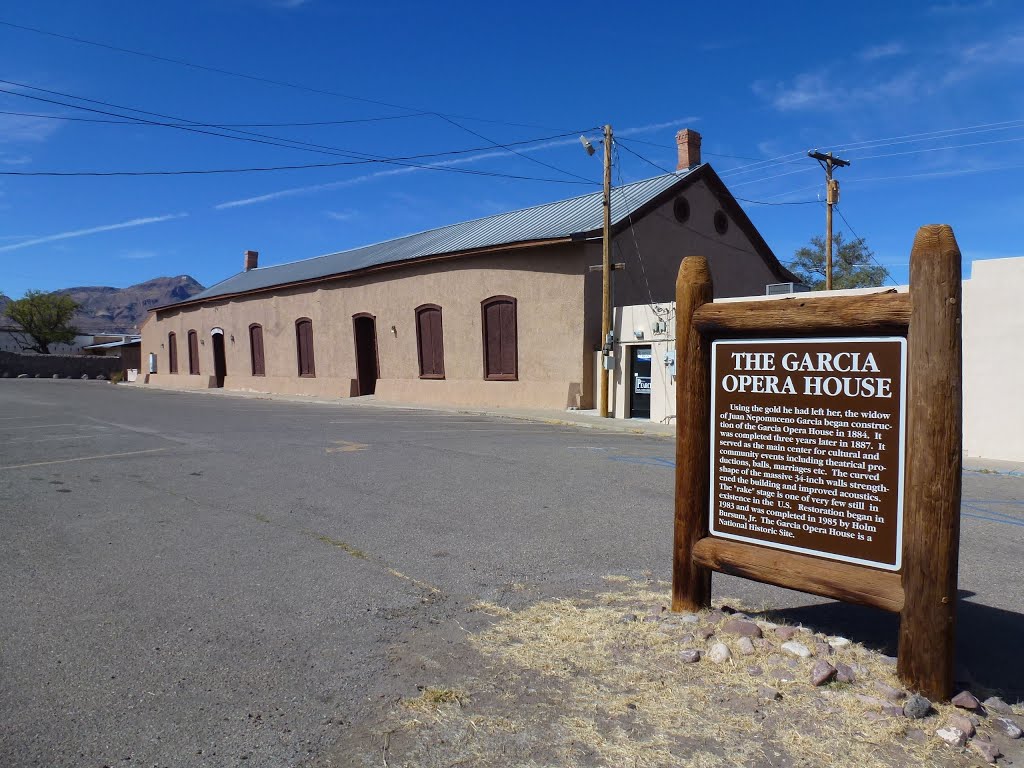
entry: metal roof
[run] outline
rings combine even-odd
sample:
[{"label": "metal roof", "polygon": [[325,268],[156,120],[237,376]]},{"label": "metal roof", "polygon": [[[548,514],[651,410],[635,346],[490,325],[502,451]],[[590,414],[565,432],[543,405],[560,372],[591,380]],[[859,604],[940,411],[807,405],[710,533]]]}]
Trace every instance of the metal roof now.
[{"label": "metal roof", "polygon": [[[602,227],[602,191],[450,225],[366,246],[289,263],[259,268],[237,274],[185,300],[191,302],[341,274],[383,264],[408,261],[425,257],[515,243],[562,238],[594,232]],[[702,166],[685,171],[663,175],[613,188],[611,214],[613,226]]]},{"label": "metal roof", "polygon": [[141,336],[132,336],[123,340],[90,345],[82,347],[84,349],[109,349],[138,344],[141,342]]}]

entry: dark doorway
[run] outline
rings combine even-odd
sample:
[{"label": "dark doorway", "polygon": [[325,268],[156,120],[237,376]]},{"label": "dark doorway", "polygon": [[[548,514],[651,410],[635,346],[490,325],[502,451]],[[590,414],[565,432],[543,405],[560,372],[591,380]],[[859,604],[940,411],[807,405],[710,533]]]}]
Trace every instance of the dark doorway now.
[{"label": "dark doorway", "polygon": [[214,366],[215,387],[222,388],[224,385],[226,373],[226,363],[224,337],[223,332],[212,334],[212,342]]},{"label": "dark doorway", "polygon": [[630,346],[630,368],[632,375],[632,380],[630,389],[629,410],[630,418],[650,419],[650,402],[652,363],[652,348],[648,346]]},{"label": "dark doorway", "polygon": [[361,396],[374,394],[377,379],[379,375],[375,321],[375,317],[366,313],[353,316],[357,377],[357,394]]}]

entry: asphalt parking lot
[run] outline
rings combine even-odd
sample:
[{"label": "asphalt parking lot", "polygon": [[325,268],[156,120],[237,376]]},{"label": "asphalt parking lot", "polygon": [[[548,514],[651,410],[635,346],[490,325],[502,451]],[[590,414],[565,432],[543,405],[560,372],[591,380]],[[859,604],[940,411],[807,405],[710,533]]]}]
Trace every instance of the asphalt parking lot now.
[{"label": "asphalt parking lot", "polygon": [[[330,764],[331,747],[380,700],[413,689],[416,681],[395,672],[393,658],[409,634],[441,632],[478,600],[510,605],[604,587],[607,574],[668,579],[671,567],[673,442],[666,438],[448,412],[165,392],[93,382],[4,379],[0,386],[0,760],[4,766],[203,765],[292,766]],[[1024,698],[1024,665],[1018,655],[1024,612],[1019,566],[1024,554],[1024,474],[964,471],[959,658],[965,680],[1013,699]],[[893,617],[734,579],[716,577],[715,590],[751,605],[785,609],[790,617],[893,650]]]}]

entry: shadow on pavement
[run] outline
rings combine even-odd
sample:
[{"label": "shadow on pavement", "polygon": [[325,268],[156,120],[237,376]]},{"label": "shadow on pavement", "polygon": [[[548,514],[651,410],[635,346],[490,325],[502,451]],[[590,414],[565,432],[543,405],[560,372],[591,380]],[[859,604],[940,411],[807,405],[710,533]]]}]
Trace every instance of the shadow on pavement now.
[{"label": "shadow on pavement", "polygon": [[[981,698],[996,694],[1010,703],[1024,702],[1024,657],[1021,653],[1021,639],[1024,635],[1024,615],[971,602],[972,592],[960,590],[958,607],[955,679],[958,687],[969,689]],[[806,626],[831,635],[841,635],[891,656],[896,656],[899,621],[897,615],[875,609],[838,602],[765,612],[772,619]]]}]

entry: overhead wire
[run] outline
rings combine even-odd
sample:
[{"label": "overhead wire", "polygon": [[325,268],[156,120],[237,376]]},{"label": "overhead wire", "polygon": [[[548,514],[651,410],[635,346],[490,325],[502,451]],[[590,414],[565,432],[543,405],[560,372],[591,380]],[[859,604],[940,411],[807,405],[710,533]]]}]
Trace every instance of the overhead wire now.
[{"label": "overhead wire", "polygon": [[[864,239],[860,237],[846,218],[837,203],[834,208],[855,238],[855,242],[865,243]],[[895,286],[899,283],[894,279],[889,270],[878,261],[872,252],[868,248],[867,253],[868,257],[880,268],[888,279],[892,281]]]},{"label": "overhead wire", "polygon": [[490,142],[493,146],[505,149],[515,155],[534,163],[561,173],[589,183],[597,183],[580,175],[563,169],[551,164],[524,154],[512,149],[510,145],[497,142],[482,134],[459,123],[447,116],[438,114],[445,121],[486,141]]},{"label": "overhead wire", "polygon": [[[255,143],[351,158],[354,162],[281,166],[263,166],[235,169],[217,169],[131,172],[127,171],[103,172],[0,172],[0,175],[21,176],[133,176],[156,175],[193,175],[215,173],[259,172],[271,170],[290,170],[299,168],[332,167],[373,163],[381,163],[460,173],[548,181],[546,179],[433,165],[424,165],[408,162],[410,160],[456,155],[484,151],[492,147],[480,147],[392,158],[357,151],[287,139],[266,134],[230,129],[233,133],[245,134],[238,136],[203,129],[198,121],[188,121],[184,124],[159,121],[94,108],[0,88],[1,93],[125,119],[143,124],[175,128],[184,131]],[[162,118],[181,119],[168,115],[74,95],[17,82],[0,79],[0,83],[35,90],[40,92]],[[548,141],[578,133],[575,131],[558,135],[500,145],[506,148],[513,146]],[[583,180],[588,184],[597,184],[589,180]]]},{"label": "overhead wire", "polygon": [[[734,196],[736,200],[758,205],[775,206],[816,204],[820,201],[815,200],[801,201],[774,202],[755,200]],[[673,174],[678,173],[669,170],[634,151],[627,146],[622,147],[642,161],[643,161],[667,174]]]},{"label": "overhead wire", "polygon": [[622,195],[626,203],[627,219],[631,235],[644,282],[646,287],[649,303],[653,310],[655,304],[646,271],[639,243],[636,234],[632,217],[632,208],[623,178],[621,164],[621,156],[618,151],[618,144],[613,141],[613,150],[619,161],[614,164],[618,174],[619,184],[618,190]]},{"label": "overhead wire", "polygon": [[[252,123],[207,123],[195,122],[181,123],[175,125],[192,125],[200,127],[223,128],[270,127],[310,127],[388,121],[410,117],[423,116],[433,116],[433,113],[424,112],[408,115],[384,116],[338,120],[294,122]],[[60,115],[33,113],[5,110],[0,110],[0,114],[43,119],[116,125],[139,125],[131,120],[109,120],[98,118],[89,118]]]},{"label": "overhead wire", "polygon": [[[92,40],[72,35],[63,34],[0,19],[0,25],[33,33],[149,59],[219,74],[306,92],[337,97],[420,114],[425,113],[442,116],[437,110],[423,110],[400,104],[305,85],[196,63],[188,61]],[[511,126],[548,130],[552,129],[533,124],[517,123],[464,115],[444,113],[449,117],[495,123]]]}]

